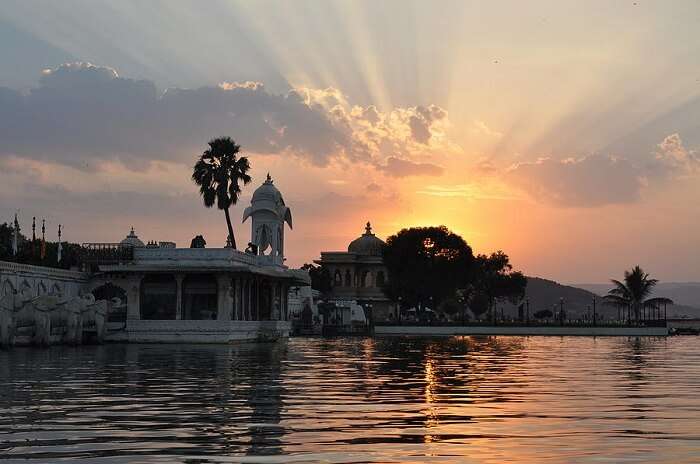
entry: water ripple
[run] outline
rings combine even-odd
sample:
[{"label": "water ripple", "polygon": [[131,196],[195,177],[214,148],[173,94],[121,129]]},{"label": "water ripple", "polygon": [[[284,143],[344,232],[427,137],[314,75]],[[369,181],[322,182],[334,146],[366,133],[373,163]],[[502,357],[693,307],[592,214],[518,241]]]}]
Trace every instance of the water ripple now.
[{"label": "water ripple", "polygon": [[642,339],[565,337],[457,337],[449,339],[382,338],[292,339],[285,343],[235,346],[159,345],[109,345],[98,347],[55,347],[44,350],[20,348],[0,353],[0,459],[9,462],[175,462],[188,463],[281,462],[695,462],[700,453],[699,338]]}]

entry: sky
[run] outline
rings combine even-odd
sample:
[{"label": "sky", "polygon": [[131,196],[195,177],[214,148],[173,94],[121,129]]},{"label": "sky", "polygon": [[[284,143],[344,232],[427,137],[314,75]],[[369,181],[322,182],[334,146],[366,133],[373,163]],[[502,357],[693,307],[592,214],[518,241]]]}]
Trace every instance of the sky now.
[{"label": "sky", "polygon": [[232,214],[239,244],[250,240],[250,223],[240,224],[243,209],[268,171],[294,214],[294,229],[286,234],[286,254],[291,267],[319,258],[321,251],[343,250],[370,223],[382,239],[408,226],[445,225],[463,236],[477,254],[505,250],[517,270],[562,282],[605,282],[637,264],[662,281],[700,281],[700,4],[696,1],[534,1],[526,2],[294,1],[64,1],[4,0],[0,17],[0,221],[10,222],[18,209],[24,233],[31,232],[31,216],[47,219],[47,238],[54,240],[58,223],[63,224],[65,241],[110,242],[121,240],[133,225],[142,240],[173,241],[186,247],[194,236],[202,233],[210,246],[223,246],[227,232],[222,212],[205,209],[190,178],[192,165],[211,138],[231,135],[251,161],[253,178]]}]

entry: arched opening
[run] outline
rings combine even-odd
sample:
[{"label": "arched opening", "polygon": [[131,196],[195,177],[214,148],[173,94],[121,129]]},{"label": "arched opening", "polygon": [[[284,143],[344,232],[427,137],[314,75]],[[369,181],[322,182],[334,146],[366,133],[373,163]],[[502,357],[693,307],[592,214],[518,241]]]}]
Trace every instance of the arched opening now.
[{"label": "arched opening", "polygon": [[348,287],[352,287],[352,276],[349,270],[346,270],[345,275],[345,286]]},{"label": "arched opening", "polygon": [[176,319],[177,290],[177,285],[173,276],[168,274],[152,274],[144,277],[141,284],[140,307],[141,319],[148,320],[172,320]]},{"label": "arched opening", "polygon": [[363,287],[370,287],[372,286],[371,281],[371,272],[366,270],[362,272],[361,285]]},{"label": "arched opening", "polygon": [[338,287],[342,285],[342,278],[340,270],[336,270],[334,274],[334,286]]},{"label": "arched opening", "polygon": [[210,274],[193,274],[186,277],[183,282],[183,319],[192,320],[213,320],[217,319],[217,308],[218,304],[217,293],[217,283],[215,277]]},{"label": "arched opening", "polygon": [[384,286],[386,282],[385,279],[385,275],[383,271],[379,271],[377,272],[376,281],[376,286],[378,287],[382,287]]},{"label": "arched opening", "polygon": [[[96,300],[108,300],[118,304],[113,306],[108,316],[108,322],[125,322],[127,315],[127,295],[125,290],[108,282],[94,289],[92,293]],[[118,298],[120,302],[115,302],[113,298]]]}]

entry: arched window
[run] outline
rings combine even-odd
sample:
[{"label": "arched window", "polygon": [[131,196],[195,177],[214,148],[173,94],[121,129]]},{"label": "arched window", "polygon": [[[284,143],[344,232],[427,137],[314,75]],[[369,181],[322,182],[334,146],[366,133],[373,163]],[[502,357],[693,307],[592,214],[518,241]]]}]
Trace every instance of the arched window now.
[{"label": "arched window", "polygon": [[370,287],[372,286],[371,281],[371,272],[366,270],[362,272],[361,285],[363,287]]},{"label": "arched window", "polygon": [[345,275],[345,287],[352,287],[352,276],[349,270],[346,270]]},{"label": "arched window", "polygon": [[334,274],[334,286],[341,286],[342,284],[342,278],[340,270],[336,270]]},{"label": "arched window", "polygon": [[376,286],[379,287],[383,287],[385,284],[385,276],[383,271],[378,271],[376,279]]}]

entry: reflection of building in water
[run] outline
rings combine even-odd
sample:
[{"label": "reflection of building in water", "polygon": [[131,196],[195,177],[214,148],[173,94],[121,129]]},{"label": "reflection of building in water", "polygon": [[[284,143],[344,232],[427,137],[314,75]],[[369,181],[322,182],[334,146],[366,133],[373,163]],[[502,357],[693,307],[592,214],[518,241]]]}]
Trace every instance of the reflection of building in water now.
[{"label": "reflection of building in water", "polygon": [[287,358],[287,343],[269,345],[254,345],[248,355],[250,360],[249,371],[245,375],[250,378],[250,382],[246,400],[247,405],[250,409],[250,417],[248,421],[248,433],[250,437],[250,443],[246,455],[279,455],[282,451],[282,437],[287,433],[281,421],[285,387],[280,379],[283,365]]},{"label": "reflection of building in water", "polygon": [[99,293],[107,287],[123,294],[126,300],[126,323],[125,338],[130,341],[155,341],[166,342],[195,341],[218,342],[265,337],[287,336],[289,332],[288,291],[291,286],[309,284],[308,273],[290,269],[284,265],[284,224],[292,225],[291,211],[268,175],[267,179],[253,194],[251,204],[245,211],[243,220],[251,219],[251,243],[245,253],[231,248],[177,248],[170,242],[150,242],[145,246],[133,229],[119,244],[85,244],[87,263],[95,273],[90,278],[89,289]]},{"label": "reflection of building in water", "polygon": [[329,271],[331,278],[331,284],[330,301],[354,301],[363,306],[371,305],[373,320],[385,320],[391,312],[392,306],[388,298],[383,294],[382,287],[387,283],[387,271],[384,265],[382,254],[385,243],[372,232],[371,225],[368,221],[365,229],[365,233],[350,243],[347,252],[322,252],[320,260],[314,261]]}]

